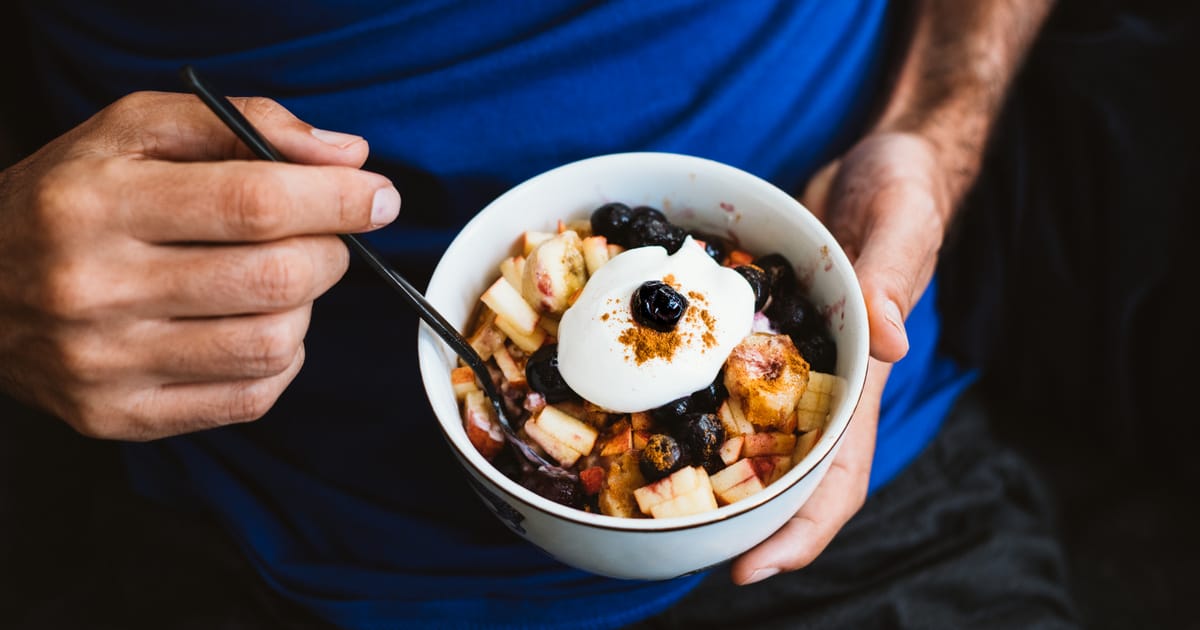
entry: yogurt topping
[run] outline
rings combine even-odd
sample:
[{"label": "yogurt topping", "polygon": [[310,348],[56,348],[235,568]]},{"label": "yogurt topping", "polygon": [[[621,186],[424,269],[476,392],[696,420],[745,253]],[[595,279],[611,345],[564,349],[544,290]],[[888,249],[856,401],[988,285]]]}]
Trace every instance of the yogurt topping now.
[{"label": "yogurt topping", "polygon": [[[558,333],[558,367],[565,382],[584,399],[611,411],[625,413],[649,410],[708,386],[713,382],[733,348],[752,331],[754,316],[754,292],[740,274],[716,262],[689,235],[676,253],[670,256],[663,247],[653,246],[630,249],[612,258],[591,277],[572,306],[561,317]],[[633,292],[644,282],[658,280],[670,285],[687,298],[688,306],[673,332],[658,332],[637,323],[633,318],[631,304]]]}]

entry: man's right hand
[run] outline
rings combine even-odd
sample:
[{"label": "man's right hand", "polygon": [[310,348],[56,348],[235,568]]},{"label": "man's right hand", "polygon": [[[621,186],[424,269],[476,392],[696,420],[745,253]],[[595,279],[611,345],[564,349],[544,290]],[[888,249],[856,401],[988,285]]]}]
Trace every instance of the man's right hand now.
[{"label": "man's right hand", "polygon": [[193,95],[138,92],[120,100],[0,175],[0,389],[59,416],[84,435],[113,439],[146,440],[262,417],[301,368],[312,302],[340,279],[348,265],[348,251],[335,234],[368,231],[390,223],[399,213],[400,196],[386,177],[361,170],[369,149],[362,137],[316,130],[270,99],[235,99],[236,105],[294,164],[255,161],[238,139]]}]

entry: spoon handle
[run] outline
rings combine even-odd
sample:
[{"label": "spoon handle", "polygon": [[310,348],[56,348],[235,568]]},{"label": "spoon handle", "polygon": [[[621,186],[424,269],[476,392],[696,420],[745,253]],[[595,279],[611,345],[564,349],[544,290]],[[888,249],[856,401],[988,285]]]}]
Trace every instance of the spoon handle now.
[{"label": "spoon handle", "polygon": [[[558,469],[517,436],[503,409],[502,398],[485,363],[463,335],[439,313],[411,283],[389,265],[381,255],[365,240],[351,234],[338,234],[344,243],[405,298],[427,325],[445,341],[474,372],[492,403],[508,442],[520,451],[522,455],[539,466],[553,470]],[[220,95],[207,84],[189,64],[181,68],[181,77],[190,90],[198,96],[260,159],[277,162],[286,162],[282,155],[244,116],[228,99]]]}]

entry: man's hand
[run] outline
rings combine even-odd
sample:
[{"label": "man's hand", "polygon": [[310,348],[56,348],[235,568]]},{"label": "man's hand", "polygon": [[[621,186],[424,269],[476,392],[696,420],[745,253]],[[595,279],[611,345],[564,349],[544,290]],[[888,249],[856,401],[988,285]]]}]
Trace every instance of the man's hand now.
[{"label": "man's hand", "polygon": [[865,502],[881,398],[891,362],[901,359],[909,348],[903,321],[930,283],[945,234],[960,201],[978,173],[990,129],[1002,105],[1007,88],[1053,5],[1053,0],[919,0],[914,5],[908,47],[893,87],[871,131],[842,157],[823,168],[810,181],[801,199],[830,229],[851,258],[866,300],[871,338],[871,361],[866,385],[841,447],[826,477],[798,513],[773,536],[734,561],[731,579],[745,585],[784,571],[809,565]]},{"label": "man's hand", "polygon": [[237,107],[296,165],[251,161],[252,155],[196,97],[181,94],[140,93],[125,97],[0,175],[0,389],[59,416],[84,435],[129,440],[145,440],[262,417],[297,373],[304,359],[303,343],[314,299],[330,288],[347,269],[348,252],[335,234],[368,231],[393,221],[399,211],[400,195],[385,177],[360,170],[369,148],[361,137],[315,129],[267,99],[235,99]]}]

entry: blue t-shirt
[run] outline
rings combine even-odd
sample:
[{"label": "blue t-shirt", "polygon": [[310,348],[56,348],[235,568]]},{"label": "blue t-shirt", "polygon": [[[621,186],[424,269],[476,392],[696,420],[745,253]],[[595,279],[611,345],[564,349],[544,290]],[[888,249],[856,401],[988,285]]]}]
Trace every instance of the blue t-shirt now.
[{"label": "blue t-shirt", "polygon": [[[29,5],[52,106],[65,129],[126,93],[143,89],[178,90],[177,69],[191,62],[227,94],[272,96],[312,125],[363,135],[371,144],[370,168],[393,177],[406,202],[398,223],[367,238],[408,269],[428,268],[460,225],[499,193],[533,174],[575,159],[616,151],[651,150],[689,153],[733,164],[792,191],[855,137],[875,97],[889,17],[886,0],[709,2],[702,0],[450,2],[212,0],[194,8],[139,0],[100,2],[49,0]],[[318,300],[307,340],[308,364],[272,411],[260,421],[125,448],[132,483],[148,497],[213,516],[230,532],[265,580],[282,594],[345,628],[440,627],[612,628],[658,612],[686,593],[702,576],[648,583],[601,578],[563,566],[513,535],[481,506],[441,438],[424,398],[415,358],[416,321],[381,284],[343,283]],[[932,288],[908,317],[911,353],[894,367],[884,397],[871,490],[888,481],[927,444],[970,375],[936,354],[938,323]]]}]

